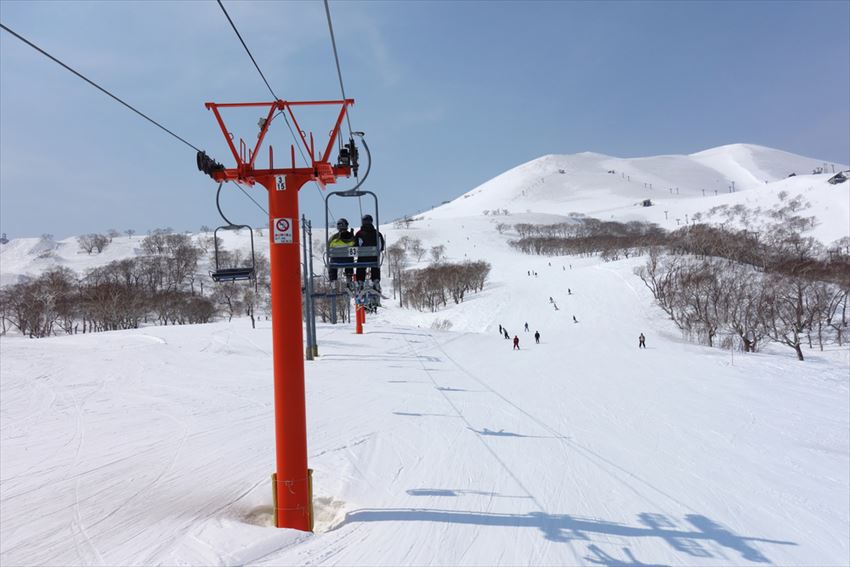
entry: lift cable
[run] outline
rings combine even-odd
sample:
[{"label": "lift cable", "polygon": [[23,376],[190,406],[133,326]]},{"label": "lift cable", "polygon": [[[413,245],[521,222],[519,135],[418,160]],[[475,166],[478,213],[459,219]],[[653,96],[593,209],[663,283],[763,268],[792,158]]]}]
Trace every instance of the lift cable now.
[{"label": "lift cable", "polygon": [[[335,38],[333,29],[328,0],[324,0],[324,5],[331,39],[335,62],[343,100],[346,100],[344,86]],[[353,139],[354,133],[351,126],[349,113],[346,111],[346,119],[349,131],[349,139]],[[360,210],[361,219],[363,215],[361,198],[358,196],[358,206]],[[362,181],[361,179],[351,191],[355,191],[360,187],[365,179],[365,175]],[[369,168],[371,168],[371,158],[370,156]],[[360,134],[362,142],[362,132]],[[368,177],[368,168],[366,175]]]},{"label": "lift cable", "polygon": [[193,149],[197,152],[202,152],[198,148],[137,109],[123,100],[97,84],[69,66],[64,63],[1,23],[0,27],[31,47],[63,67],[88,83],[142,117],[185,144]]},{"label": "lift cable", "polygon": [[217,0],[220,7],[246,51],[269,90],[275,100],[279,100],[279,99],[269,84],[242,37],[228,13],[223,5],[221,0]]},{"label": "lift cable", "polygon": [[236,183],[236,187],[244,194],[262,211],[268,216],[269,214],[267,210],[263,207],[253,198],[245,190],[240,184]]},{"label": "lift cable", "polygon": [[[177,139],[185,144],[197,152],[202,151],[192,144],[126,102],[69,66],[9,28],[0,22],[0,27],[31,47],[63,67],[107,95]],[[268,214],[266,210],[258,203],[239,185],[239,189],[265,213]]]},{"label": "lift cable", "polygon": [[[238,30],[225,8],[221,0],[217,0],[218,3],[244,48],[267,87],[275,100],[280,100],[271,87]],[[301,146],[297,139],[285,113],[280,111],[274,116],[283,115],[285,121],[304,161],[307,162],[306,157]]]},{"label": "lift cable", "polygon": [[[243,46],[246,52],[275,100],[280,100],[271,87],[260,68],[230,16],[224,6],[221,0],[217,0],[220,7]],[[287,116],[283,111],[279,111],[275,116],[279,115],[283,115],[285,122],[298,149],[301,156],[305,163],[309,163],[307,159],[301,144],[296,136]],[[321,197],[321,191],[317,183],[315,186]]]},{"label": "lift cable", "polygon": [[[220,193],[223,182],[220,182],[216,193],[216,206],[221,217],[227,222],[229,226],[240,226],[234,224],[225,216],[221,209],[220,204]],[[258,203],[238,184],[235,185],[259,208],[268,216],[268,212]]]},{"label": "lift cable", "polygon": [[[324,0],[324,4],[329,28],[333,51],[343,100],[346,100],[346,97],[343,82],[340,65],[331,18],[329,10],[328,0]],[[351,136],[352,131],[349,114],[347,111],[346,116],[349,132],[349,136]]]}]

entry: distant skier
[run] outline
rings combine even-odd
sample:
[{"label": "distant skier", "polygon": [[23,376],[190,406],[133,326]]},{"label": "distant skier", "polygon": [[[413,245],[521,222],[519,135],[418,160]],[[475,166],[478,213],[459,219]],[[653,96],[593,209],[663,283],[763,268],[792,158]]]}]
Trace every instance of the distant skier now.
[{"label": "distant skier", "polygon": [[551,295],[549,298],[550,303],[553,303],[553,298]]},{"label": "distant skier", "polygon": [[529,331],[529,327],[527,321],[524,325],[524,331],[527,332]]},{"label": "distant skier", "polygon": [[571,290],[572,289],[568,288],[568,295],[571,295]]},{"label": "distant skier", "polygon": [[504,333],[504,338],[506,339],[510,339],[508,331],[505,329],[503,329]]},{"label": "distant skier", "polygon": [[572,316],[574,323],[578,323],[577,319],[576,319],[575,315]]},{"label": "distant skier", "polygon": [[556,303],[552,304],[554,305],[554,308],[556,311],[559,310],[559,309]]},{"label": "distant skier", "polygon": [[520,350],[519,344],[519,340],[518,336],[514,336],[513,343],[513,349],[518,350]]},{"label": "distant skier", "polygon": [[540,340],[540,335],[539,331],[536,331],[534,335],[536,343],[537,344],[539,344]]},{"label": "distant skier", "polygon": [[503,331],[503,329],[500,323],[499,326],[499,334],[501,335]]},{"label": "distant skier", "polygon": [[645,341],[645,337],[643,333],[642,332],[639,336],[639,348],[646,348]]}]

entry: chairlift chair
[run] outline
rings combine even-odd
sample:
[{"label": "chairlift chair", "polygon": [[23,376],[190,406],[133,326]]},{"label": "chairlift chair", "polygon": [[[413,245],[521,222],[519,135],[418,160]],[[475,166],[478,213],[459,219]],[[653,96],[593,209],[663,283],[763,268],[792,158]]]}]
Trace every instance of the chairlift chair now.
[{"label": "chairlift chair", "polygon": [[[384,250],[379,246],[354,246],[342,248],[334,248],[326,247],[325,258],[325,264],[327,268],[343,269],[348,268],[378,268],[382,265]],[[371,195],[374,201],[374,224],[376,231],[380,234],[379,228],[378,201],[376,194],[370,191],[350,190],[330,192],[325,199],[325,243],[330,241],[329,201],[332,196],[349,197],[361,197],[365,195]],[[362,261],[360,257],[375,257],[375,261]],[[351,258],[356,258],[355,262],[346,262]]]},{"label": "chairlift chair", "polygon": [[[256,276],[255,265],[255,256],[253,230],[249,225],[237,225],[231,224],[218,227],[214,232],[214,248],[215,270],[210,272],[211,279],[218,283],[224,282],[245,281],[255,280]],[[239,230],[241,229],[248,229],[250,237],[251,247],[251,258],[250,265],[241,267],[225,268],[221,267],[219,255],[219,242],[217,236],[218,230]]]}]

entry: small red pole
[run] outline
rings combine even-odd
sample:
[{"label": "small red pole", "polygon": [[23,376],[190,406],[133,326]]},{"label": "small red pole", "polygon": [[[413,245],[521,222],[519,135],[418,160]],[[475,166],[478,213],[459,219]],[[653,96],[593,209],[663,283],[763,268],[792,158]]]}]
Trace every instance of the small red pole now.
[{"label": "small red pole", "polygon": [[363,325],[365,318],[364,313],[364,309],[362,305],[358,305],[356,308],[356,334],[363,334]]}]

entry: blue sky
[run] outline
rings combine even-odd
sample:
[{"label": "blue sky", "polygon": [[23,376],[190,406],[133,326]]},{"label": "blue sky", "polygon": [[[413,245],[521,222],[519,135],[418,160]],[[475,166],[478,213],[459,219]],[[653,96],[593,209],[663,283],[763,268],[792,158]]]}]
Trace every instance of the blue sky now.
[{"label": "blue sky", "polygon": [[[375,161],[367,187],[379,194],[383,221],[421,210],[457,196],[512,167],[545,154],[593,151],[622,157],[690,153],[736,141],[760,144],[828,161],[850,163],[850,2],[344,2],[330,3],[347,95],[357,100],[351,114],[352,128],[365,131]],[[59,237],[114,228],[144,231],[167,226],[183,230],[218,224],[213,181],[196,171],[194,152],[6,33],[0,31],[0,229],[11,237],[51,233]],[[231,163],[222,134],[203,102],[268,101],[271,96],[215,2],[22,2],[0,1],[1,21],[221,161]],[[228,2],[224,3],[277,95],[288,100],[337,99],[340,93],[322,2]],[[263,213],[231,186],[223,198],[223,208],[234,221],[265,225]],[[325,216],[320,193],[313,185],[303,188],[301,209],[319,225]],[[248,140],[256,134],[257,111],[232,115],[227,126]],[[277,121],[270,136],[277,155],[286,155],[292,139],[283,121]],[[328,131],[332,118],[316,113],[304,116],[306,128],[318,134]],[[333,214],[357,218],[359,209],[337,202]],[[254,188],[251,194],[263,204],[262,189]]]}]

